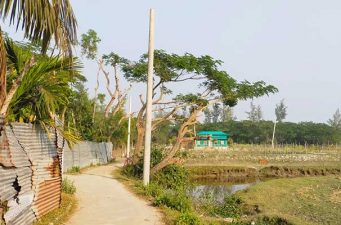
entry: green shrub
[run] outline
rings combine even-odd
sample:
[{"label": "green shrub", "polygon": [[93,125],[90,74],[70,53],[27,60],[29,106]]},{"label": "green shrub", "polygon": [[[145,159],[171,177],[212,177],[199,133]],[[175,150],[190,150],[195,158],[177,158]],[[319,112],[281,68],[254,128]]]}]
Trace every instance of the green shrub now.
[{"label": "green shrub", "polygon": [[[142,178],[143,172],[143,168],[144,156],[142,155],[136,164],[132,165],[128,165],[122,168],[122,174],[129,177],[133,177]],[[151,151],[151,167],[152,167],[159,163],[164,157],[164,151],[161,149],[157,148],[153,148]]]},{"label": "green shrub", "polygon": [[159,206],[163,205],[181,212],[185,212],[190,210],[191,208],[191,202],[189,198],[184,194],[180,192],[169,191],[165,191],[160,195],[155,197],[154,204],[154,205]]},{"label": "green shrub", "polygon": [[153,197],[156,197],[162,195],[162,194],[164,190],[161,186],[155,183],[151,182],[148,186],[141,185],[141,187],[143,190],[145,195]]},{"label": "green shrub", "polygon": [[226,196],[222,204],[217,206],[214,211],[217,215],[219,215],[223,217],[229,217],[238,218],[240,217],[242,212],[241,207],[241,203],[242,203],[240,198],[234,195],[230,195],[232,196]]},{"label": "green shrub", "polygon": [[134,164],[136,165],[127,165],[123,167],[121,172],[122,174],[123,175],[128,177],[132,177],[141,178],[143,173],[143,164],[142,166],[138,164]]},{"label": "green shrub", "polygon": [[76,173],[80,173],[80,167],[78,166],[73,166],[73,167],[67,170],[67,173],[75,174]]},{"label": "green shrub", "polygon": [[76,191],[76,188],[73,182],[66,178],[65,177],[62,181],[62,187],[61,185],[62,191],[63,193],[64,191],[64,193],[73,195]]},{"label": "green shrub", "polygon": [[230,217],[234,218],[238,218],[241,216],[242,212],[242,202],[239,197],[237,197],[234,195],[227,195],[225,196],[223,201],[221,202],[218,201],[214,198],[213,193],[204,193],[197,201],[196,208],[198,208],[201,212],[210,216]]},{"label": "green shrub", "polygon": [[189,183],[188,172],[185,168],[177,165],[169,165],[153,176],[152,179],[155,182],[159,184],[163,187],[167,189],[179,190],[183,190],[187,187]]},{"label": "green shrub", "polygon": [[175,224],[178,225],[198,225],[202,224],[197,216],[192,213],[188,212],[183,212],[185,213],[181,213],[181,214],[177,220]]}]

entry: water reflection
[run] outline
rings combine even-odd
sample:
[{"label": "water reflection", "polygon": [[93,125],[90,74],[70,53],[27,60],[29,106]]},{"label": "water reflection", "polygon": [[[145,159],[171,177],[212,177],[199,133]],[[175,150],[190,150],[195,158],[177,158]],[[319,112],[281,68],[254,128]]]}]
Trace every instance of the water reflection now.
[{"label": "water reflection", "polygon": [[193,180],[193,185],[188,191],[190,196],[196,200],[208,196],[212,197],[215,201],[222,202],[226,196],[231,195],[238,191],[244,190],[255,184],[259,182],[256,178],[252,179],[232,179],[234,180],[228,179],[224,179],[220,180],[214,179],[209,179],[205,178],[207,179]]}]

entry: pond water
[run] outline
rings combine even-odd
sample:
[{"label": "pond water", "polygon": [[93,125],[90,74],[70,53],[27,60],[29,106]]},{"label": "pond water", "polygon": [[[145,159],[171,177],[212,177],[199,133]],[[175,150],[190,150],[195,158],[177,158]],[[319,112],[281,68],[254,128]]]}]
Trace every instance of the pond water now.
[{"label": "pond water", "polygon": [[261,181],[255,178],[253,179],[233,179],[219,180],[210,178],[212,179],[198,179],[192,180],[192,186],[188,190],[189,195],[194,199],[197,199],[210,197],[219,202],[222,202],[226,196],[232,195],[238,191],[244,190],[252,186]]}]

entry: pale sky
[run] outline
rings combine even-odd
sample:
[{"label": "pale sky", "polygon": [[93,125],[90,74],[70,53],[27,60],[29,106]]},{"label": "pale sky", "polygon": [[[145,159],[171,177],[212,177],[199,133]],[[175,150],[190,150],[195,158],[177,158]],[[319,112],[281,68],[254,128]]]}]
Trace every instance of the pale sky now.
[{"label": "pale sky", "polygon": [[[279,88],[279,93],[253,101],[262,106],[264,118],[270,120],[274,119],[274,107],[283,97],[288,108],[288,115],[286,121],[305,121],[326,122],[341,104],[341,0],[289,0],[285,1],[275,0],[213,0],[209,1],[197,0],[147,1],[143,0],[135,1],[127,0],[123,1],[95,0],[71,0],[79,25],[78,37],[89,29],[95,29],[102,41],[99,47],[100,54],[114,52],[128,59],[137,59],[143,53],[147,51],[148,31],[148,8],[154,8],[156,12],[155,37],[155,49],[165,49],[167,52],[181,54],[188,52],[197,55],[207,54],[217,59],[224,61],[223,69],[236,79],[253,81],[262,80]],[[85,66],[84,72],[88,80],[87,86],[92,94],[95,85],[96,63],[83,60]],[[239,102],[235,109],[235,115],[239,119],[245,119],[250,102]],[[133,89],[133,100],[137,101],[136,96],[140,93],[145,93],[145,85],[139,85]],[[179,86],[175,91],[187,93],[187,87]],[[135,110],[139,106],[135,103]],[[104,92],[104,86],[100,89]]]}]

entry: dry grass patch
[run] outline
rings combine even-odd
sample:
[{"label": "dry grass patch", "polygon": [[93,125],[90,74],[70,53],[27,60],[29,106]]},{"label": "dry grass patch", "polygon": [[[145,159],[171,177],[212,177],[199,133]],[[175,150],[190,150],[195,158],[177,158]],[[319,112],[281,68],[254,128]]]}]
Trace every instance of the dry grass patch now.
[{"label": "dry grass patch", "polygon": [[270,216],[277,216],[287,220],[293,224],[308,225],[318,225],[322,224],[339,225],[341,220],[341,209],[340,194],[341,178],[336,176],[325,176],[323,177],[311,177],[289,178],[271,180],[260,183],[243,192],[238,194],[250,209],[256,210],[259,215]]},{"label": "dry grass patch", "polygon": [[53,210],[39,219],[39,220],[34,223],[34,225],[61,225],[65,223],[75,211],[77,205],[77,201],[75,196],[71,194],[62,193],[62,199],[60,208]]}]

